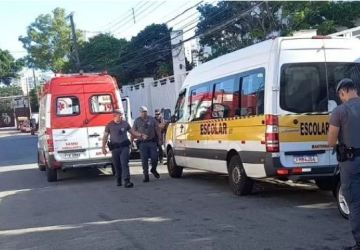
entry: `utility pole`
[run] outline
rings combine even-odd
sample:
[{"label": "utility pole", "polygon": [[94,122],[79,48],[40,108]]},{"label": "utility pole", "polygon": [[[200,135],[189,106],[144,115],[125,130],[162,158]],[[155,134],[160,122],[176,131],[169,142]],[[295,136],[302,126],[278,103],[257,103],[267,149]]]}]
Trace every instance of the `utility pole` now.
[{"label": "utility pole", "polygon": [[134,8],[132,8],[132,10],[134,25],[136,22],[135,17]]},{"label": "utility pole", "polygon": [[68,16],[70,20],[72,31],[72,37],[74,50],[75,54],[76,64],[77,71],[81,70],[80,69],[80,62],[78,50],[77,40],[76,36],[75,25],[73,19],[73,12],[68,15]]}]

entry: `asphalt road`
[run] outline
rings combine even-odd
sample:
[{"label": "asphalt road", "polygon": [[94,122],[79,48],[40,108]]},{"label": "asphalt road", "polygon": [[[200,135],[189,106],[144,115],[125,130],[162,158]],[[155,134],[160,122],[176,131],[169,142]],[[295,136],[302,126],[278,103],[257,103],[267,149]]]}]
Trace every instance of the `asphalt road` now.
[{"label": "asphalt road", "polygon": [[230,192],[225,176],[197,171],[186,171],[182,179],[172,179],[167,175],[165,166],[160,167],[161,177],[158,181],[152,178],[150,183],[142,183],[141,167],[137,161],[130,163],[135,189],[127,189],[115,186],[114,178],[105,171],[94,169],[78,169],[60,174],[61,180],[55,183],[47,183],[44,172],[38,171],[36,163],[36,136],[15,134],[11,131],[0,131],[0,249],[155,249],[249,249],[274,250],[287,249],[302,250],[339,249],[352,243],[352,239],[348,222],[339,215],[331,193],[318,190],[312,186],[294,187],[257,182],[254,194],[246,197],[236,197]]}]

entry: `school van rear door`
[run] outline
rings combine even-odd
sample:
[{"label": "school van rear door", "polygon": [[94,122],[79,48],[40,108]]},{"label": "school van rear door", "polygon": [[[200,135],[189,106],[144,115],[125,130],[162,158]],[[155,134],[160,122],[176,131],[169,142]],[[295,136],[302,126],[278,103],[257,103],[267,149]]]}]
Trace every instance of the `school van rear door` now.
[{"label": "school van rear door", "polygon": [[52,98],[51,125],[54,144],[54,155],[56,160],[61,161],[65,161],[84,160],[89,159],[89,153],[87,149],[89,148],[88,131],[86,126],[87,116],[84,108],[87,104],[84,99],[83,86],[79,84],[66,88],[64,88],[61,94],[53,93]]},{"label": "school van rear door", "polygon": [[333,168],[330,163],[331,150],[327,145],[327,135],[329,124],[327,88],[325,57],[323,43],[323,39],[300,39],[298,40],[283,40],[281,43],[281,49],[279,61],[280,69],[279,68],[280,88],[278,97],[279,103],[279,133],[280,161],[282,166],[286,168],[292,168],[290,173],[295,174],[305,174],[314,175],[323,174],[331,172]]}]

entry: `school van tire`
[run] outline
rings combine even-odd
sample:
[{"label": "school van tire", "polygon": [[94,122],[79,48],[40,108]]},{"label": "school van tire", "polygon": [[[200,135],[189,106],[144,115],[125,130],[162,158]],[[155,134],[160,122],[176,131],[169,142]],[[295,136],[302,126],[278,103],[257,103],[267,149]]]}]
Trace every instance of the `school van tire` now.
[{"label": "school van tire", "polygon": [[237,155],[233,155],[235,156],[232,156],[229,162],[229,168],[228,166],[229,176],[229,183],[232,190],[235,195],[242,196],[249,195],[252,191],[254,181],[248,177],[247,177],[239,156]]},{"label": "school van tire", "polygon": [[343,193],[341,189],[341,185],[340,181],[339,181],[336,188],[335,193],[337,204],[337,205],[340,215],[346,219],[350,218],[349,217],[349,209],[348,204],[345,199],[343,195]]},{"label": "school van tire", "polygon": [[336,181],[335,177],[322,177],[324,178],[319,178],[315,179],[315,182],[319,189],[327,191],[330,191],[336,188]]},{"label": "school van tire", "polygon": [[183,168],[177,165],[176,163],[174,154],[172,150],[170,149],[167,154],[167,165],[169,176],[173,178],[179,178],[181,177],[183,172]]},{"label": "school van tire", "polygon": [[40,155],[38,154],[40,154],[38,151],[37,157],[38,167],[40,171],[45,171],[46,169],[46,165],[40,162]]},{"label": "school van tire", "polygon": [[48,167],[46,168],[47,180],[49,182],[56,182],[58,179],[58,173],[57,169],[53,169],[53,168]]}]

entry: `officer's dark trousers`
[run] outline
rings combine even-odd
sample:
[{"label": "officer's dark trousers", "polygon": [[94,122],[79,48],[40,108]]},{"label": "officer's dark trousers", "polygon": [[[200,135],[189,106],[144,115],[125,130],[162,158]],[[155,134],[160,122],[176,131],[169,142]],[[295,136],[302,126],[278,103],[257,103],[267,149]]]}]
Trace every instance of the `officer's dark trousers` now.
[{"label": "officer's dark trousers", "polygon": [[122,147],[114,149],[111,151],[112,155],[112,161],[115,169],[116,175],[117,180],[121,182],[122,176],[125,181],[129,181],[130,180],[129,163],[129,148],[128,146],[126,147]]},{"label": "officer's dark trousers", "polygon": [[156,170],[158,159],[157,145],[156,142],[141,142],[139,145],[140,152],[142,163],[143,171],[144,175],[148,175],[149,171],[148,170],[149,168],[148,163],[149,157],[151,160],[151,167]]},{"label": "officer's dark trousers", "polygon": [[163,149],[162,150],[162,145],[157,145],[158,149],[158,155],[159,161],[162,161],[164,156]]},{"label": "officer's dark trousers", "polygon": [[350,161],[342,162],[340,164],[341,185],[344,196],[349,206],[350,215],[349,218],[351,226],[353,236],[356,242],[360,242],[360,157],[356,157],[354,161]]}]

